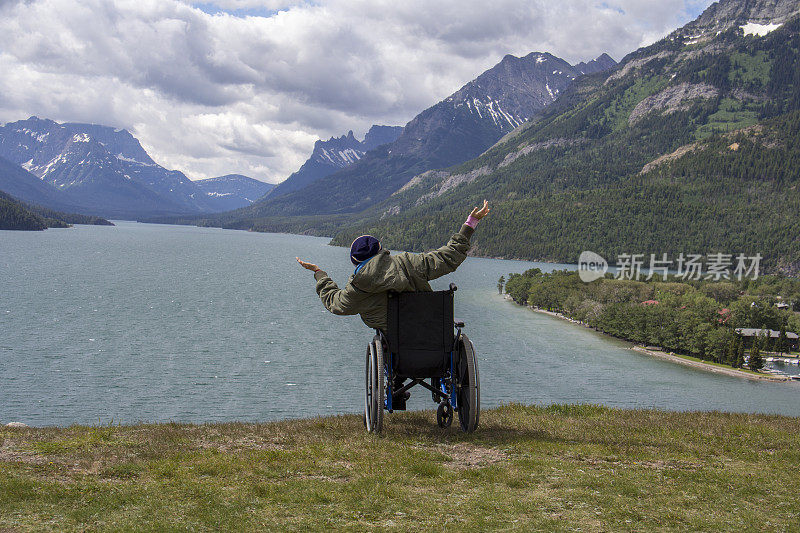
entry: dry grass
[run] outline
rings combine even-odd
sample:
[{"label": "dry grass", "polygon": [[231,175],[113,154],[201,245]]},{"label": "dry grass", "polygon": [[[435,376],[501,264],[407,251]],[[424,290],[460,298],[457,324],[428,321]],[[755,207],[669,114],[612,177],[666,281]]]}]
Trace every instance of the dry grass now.
[{"label": "dry grass", "polygon": [[116,530],[144,531],[195,530],[450,530],[477,529],[614,531],[619,530],[791,531],[800,529],[800,419],[770,416],[618,410],[592,406],[558,406],[539,408],[511,405],[483,413],[479,430],[471,435],[437,429],[433,412],[396,413],[389,417],[385,437],[366,436],[358,415],[265,424],[153,425],[27,429],[0,429],[0,531],[50,530],[55,531]]}]

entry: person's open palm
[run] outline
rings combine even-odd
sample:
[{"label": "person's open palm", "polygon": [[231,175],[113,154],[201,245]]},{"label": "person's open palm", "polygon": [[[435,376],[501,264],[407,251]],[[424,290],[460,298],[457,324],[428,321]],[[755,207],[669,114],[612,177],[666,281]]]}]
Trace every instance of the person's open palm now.
[{"label": "person's open palm", "polygon": [[318,266],[312,263],[306,262],[299,259],[299,257],[296,257],[297,262],[304,268],[312,271],[316,271],[320,269]]},{"label": "person's open palm", "polygon": [[488,206],[488,200],[484,200],[483,206],[481,208],[475,207],[472,211],[470,215],[476,219],[480,220],[488,214],[490,210]]}]

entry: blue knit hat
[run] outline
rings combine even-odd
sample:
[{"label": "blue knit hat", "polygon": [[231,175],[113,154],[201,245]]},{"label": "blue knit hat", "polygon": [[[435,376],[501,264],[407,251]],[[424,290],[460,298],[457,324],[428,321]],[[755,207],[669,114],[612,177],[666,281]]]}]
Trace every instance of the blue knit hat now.
[{"label": "blue knit hat", "polygon": [[375,255],[381,250],[381,244],[377,239],[369,235],[364,235],[355,239],[351,245],[350,256],[352,263],[356,266]]}]

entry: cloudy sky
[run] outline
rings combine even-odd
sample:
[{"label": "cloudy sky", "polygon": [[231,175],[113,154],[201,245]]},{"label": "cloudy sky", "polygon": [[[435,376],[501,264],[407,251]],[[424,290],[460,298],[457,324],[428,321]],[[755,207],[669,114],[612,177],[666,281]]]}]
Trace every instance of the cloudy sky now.
[{"label": "cloudy sky", "polygon": [[519,56],[534,51],[550,52],[573,63],[608,53],[617,60],[643,44],[649,44],[698,15],[712,0],[438,0],[336,0],[312,2],[289,0],[221,0],[202,2],[171,0],[0,0],[0,122],[9,122],[35,115],[61,121],[92,122],[130,129],[159,164],[197,178],[236,172],[274,183],[283,180],[309,156],[315,140],[345,133],[349,128],[362,137],[371,124],[403,125],[419,112],[453,92],[510,53]]}]

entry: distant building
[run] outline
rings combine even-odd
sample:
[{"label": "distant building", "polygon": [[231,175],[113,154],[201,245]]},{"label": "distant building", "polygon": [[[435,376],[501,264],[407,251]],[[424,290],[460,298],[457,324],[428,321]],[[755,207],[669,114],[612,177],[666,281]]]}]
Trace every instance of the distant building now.
[{"label": "distant building", "polygon": [[[772,329],[750,328],[738,328],[734,331],[745,340],[745,345],[748,346],[752,345],[752,339],[756,337],[761,337],[765,335],[775,339],[780,338],[780,331],[770,330]],[[789,350],[798,350],[798,334],[796,333],[786,331],[786,337]]]}]

